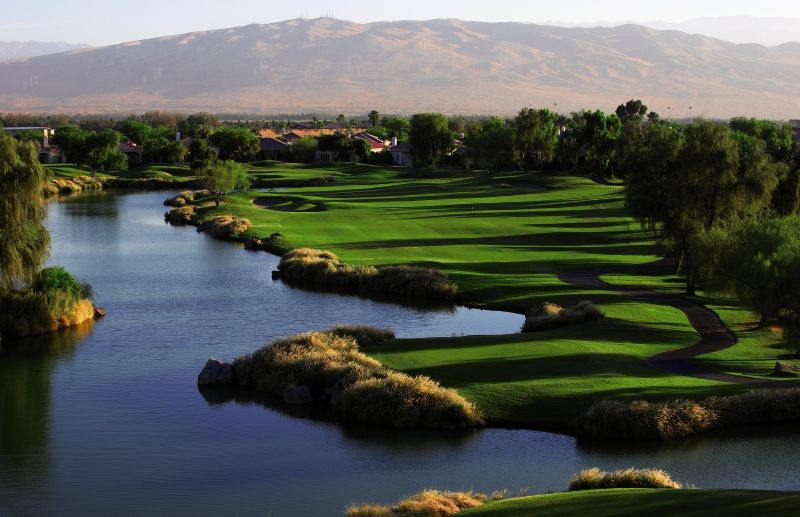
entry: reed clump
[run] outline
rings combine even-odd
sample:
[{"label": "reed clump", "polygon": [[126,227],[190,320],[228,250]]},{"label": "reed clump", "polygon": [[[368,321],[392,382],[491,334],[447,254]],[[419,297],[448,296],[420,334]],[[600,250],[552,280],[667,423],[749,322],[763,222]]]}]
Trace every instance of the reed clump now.
[{"label": "reed clump", "polygon": [[388,506],[372,504],[365,504],[349,507],[346,511],[346,517],[445,517],[457,514],[463,510],[483,505],[489,498],[484,494],[469,492],[459,492],[432,490],[426,490],[401,501],[394,506]]},{"label": "reed clump", "polygon": [[590,301],[582,301],[572,307],[566,308],[552,302],[544,302],[526,314],[526,318],[521,330],[523,333],[547,330],[560,327],[567,326],[590,321],[596,321],[605,317],[605,314]]},{"label": "reed clump", "polygon": [[595,467],[580,471],[571,477],[568,488],[570,491],[615,488],[658,488],[679,489],[683,486],[678,482],[673,480],[667,472],[661,469],[641,468],[628,468],[607,472]]},{"label": "reed clump", "polygon": [[363,326],[340,326],[326,331],[305,333],[276,340],[251,354],[240,357],[232,365],[240,385],[278,396],[298,387],[307,387],[315,400],[326,403],[343,419],[367,424],[400,427],[460,428],[478,426],[481,422],[477,409],[453,390],[448,389],[425,377],[414,377],[385,368],[379,361],[359,351],[359,345],[374,345],[393,338],[394,334],[390,331]]},{"label": "reed clump", "polygon": [[239,217],[232,215],[220,215],[201,221],[198,226],[198,231],[206,231],[214,237],[220,239],[225,239],[238,238],[245,232],[252,227],[252,223],[248,219]]},{"label": "reed clump", "polygon": [[631,402],[607,401],[598,402],[578,417],[576,421],[576,435],[581,438],[598,440],[619,439],[638,439],[661,440],[680,438],[706,431],[739,425],[794,422],[800,421],[800,388],[785,389],[764,389],[725,397],[713,396],[700,401],[682,400],[659,402],[635,401]]},{"label": "reed clump", "polygon": [[187,205],[171,209],[171,210],[165,213],[165,220],[170,223],[176,225],[184,225],[191,224],[195,219],[197,215],[195,205]]},{"label": "reed clump", "polygon": [[449,280],[446,274],[435,269],[415,267],[405,265],[376,267],[368,266],[354,266],[342,263],[336,255],[328,251],[309,248],[299,248],[283,255],[278,268],[283,278],[322,285],[338,287],[353,291],[365,293],[374,292],[400,297],[450,301],[456,297],[458,290],[457,285]]}]

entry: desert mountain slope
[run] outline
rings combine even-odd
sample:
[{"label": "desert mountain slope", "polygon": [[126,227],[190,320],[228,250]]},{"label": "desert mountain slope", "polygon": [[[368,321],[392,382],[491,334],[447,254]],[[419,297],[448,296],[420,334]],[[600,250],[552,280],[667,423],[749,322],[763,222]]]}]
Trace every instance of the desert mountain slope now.
[{"label": "desert mountain slope", "polygon": [[800,118],[800,45],[788,44],[773,48],[752,44],[739,45],[697,35],[626,25],[613,28],[566,28],[513,23],[490,23],[450,20],[384,22],[361,24],[327,18],[256,25],[164,37],[0,63],[0,110],[118,111],[162,109],[263,112],[314,111],[360,113],[373,108],[385,112],[443,111],[454,113],[511,113],[526,105],[557,106],[560,111],[592,107],[609,109],[632,97],[641,98],[654,109],[677,116],[691,114],[726,117],[735,114],[788,118]]}]

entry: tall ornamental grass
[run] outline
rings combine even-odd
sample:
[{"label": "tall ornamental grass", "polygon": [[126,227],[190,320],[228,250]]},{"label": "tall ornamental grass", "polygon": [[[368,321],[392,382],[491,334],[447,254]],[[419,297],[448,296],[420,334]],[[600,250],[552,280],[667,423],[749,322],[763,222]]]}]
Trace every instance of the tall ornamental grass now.
[{"label": "tall ornamental grass", "polygon": [[278,268],[283,278],[322,285],[339,287],[362,293],[376,292],[399,297],[450,301],[456,297],[458,290],[457,285],[450,281],[445,273],[435,269],[415,267],[405,265],[376,267],[368,266],[354,266],[342,263],[336,255],[328,251],[309,248],[298,248],[282,256]]}]

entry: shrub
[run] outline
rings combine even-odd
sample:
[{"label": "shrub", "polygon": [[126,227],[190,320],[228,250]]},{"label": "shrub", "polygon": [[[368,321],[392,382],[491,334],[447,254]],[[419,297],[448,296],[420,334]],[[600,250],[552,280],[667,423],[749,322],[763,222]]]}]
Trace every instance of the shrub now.
[{"label": "shrub", "polygon": [[359,351],[359,344],[376,344],[395,337],[391,331],[361,326],[340,326],[325,332],[310,332],[276,340],[251,354],[243,356],[234,361],[233,368],[240,385],[279,396],[289,389],[299,386],[307,386],[316,400],[324,400],[345,419],[369,424],[399,427],[475,427],[481,423],[476,408],[454,391],[443,387],[426,377],[413,377],[387,369],[378,361]]},{"label": "shrub", "polygon": [[681,484],[673,480],[668,473],[660,469],[649,469],[629,468],[610,472],[602,471],[598,468],[585,469],[571,477],[569,484],[568,491],[613,488],[664,488],[677,489],[681,488]]},{"label": "shrub", "polygon": [[206,231],[216,238],[223,239],[237,238],[246,231],[251,228],[252,224],[248,219],[238,217],[231,215],[221,215],[202,221],[198,227],[198,231]]},{"label": "shrub", "polygon": [[89,176],[80,176],[72,178],[55,178],[51,179],[48,185],[44,188],[45,195],[65,194],[71,194],[83,191],[102,190],[103,186],[103,180],[96,178],[92,178]]},{"label": "shrub", "polygon": [[420,298],[440,300],[453,300],[457,294],[457,286],[448,279],[446,274],[434,269],[405,266],[385,266],[381,267],[361,266],[351,266],[341,262],[336,255],[328,251],[306,248],[300,248],[283,255],[278,267],[284,279],[297,280],[318,284],[339,287],[363,293],[378,292],[394,296],[409,298]]},{"label": "shrub", "polygon": [[76,301],[80,299],[91,299],[93,295],[90,284],[80,282],[73,276],[63,266],[53,266],[42,269],[32,283],[31,288],[35,291],[43,293],[51,293],[57,291],[65,292],[71,299]]},{"label": "shrub", "polygon": [[597,403],[579,416],[576,421],[576,436],[589,439],[667,439],[678,438],[709,430],[745,424],[795,422],[800,420],[800,388],[753,391],[725,397],[710,397],[698,402],[687,400],[660,402],[635,401],[631,402],[603,401]]},{"label": "shrub", "polygon": [[195,207],[192,204],[171,209],[169,212],[165,213],[165,220],[170,223],[176,225],[182,225],[191,224],[197,215]]},{"label": "shrub", "polygon": [[426,490],[399,502],[396,506],[392,507],[370,504],[348,507],[346,517],[445,517],[456,514],[463,510],[476,507],[485,503],[488,499],[486,495],[472,492],[456,492],[432,490]]},{"label": "shrub", "polygon": [[0,293],[0,334],[11,336],[23,336],[50,332],[81,323],[94,317],[95,310],[90,298],[92,294],[90,286],[77,280],[62,267],[57,266],[43,269],[37,276],[29,289]]},{"label": "shrub", "polygon": [[590,301],[582,301],[570,308],[565,308],[552,302],[545,302],[528,313],[521,330],[522,333],[546,330],[591,321],[596,321],[605,317],[605,314],[600,310]]}]

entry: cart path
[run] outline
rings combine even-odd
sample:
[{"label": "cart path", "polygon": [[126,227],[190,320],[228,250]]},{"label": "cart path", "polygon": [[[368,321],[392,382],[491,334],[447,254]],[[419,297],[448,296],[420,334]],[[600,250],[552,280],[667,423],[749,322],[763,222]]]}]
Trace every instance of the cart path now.
[{"label": "cart path", "polygon": [[612,266],[562,273],[557,276],[563,283],[583,289],[611,291],[621,293],[635,299],[655,304],[670,306],[683,312],[692,326],[700,336],[700,341],[690,346],[659,353],[645,360],[651,365],[673,374],[686,376],[714,381],[746,385],[758,388],[765,387],[775,388],[786,387],[790,383],[771,381],[744,376],[732,375],[701,369],[690,363],[691,359],[701,355],[729,348],[736,344],[737,339],[715,312],[701,304],[679,295],[655,292],[642,287],[613,285],[601,279],[601,275],[653,275],[667,273],[675,268],[675,259],[665,258],[654,262],[642,264]]}]

